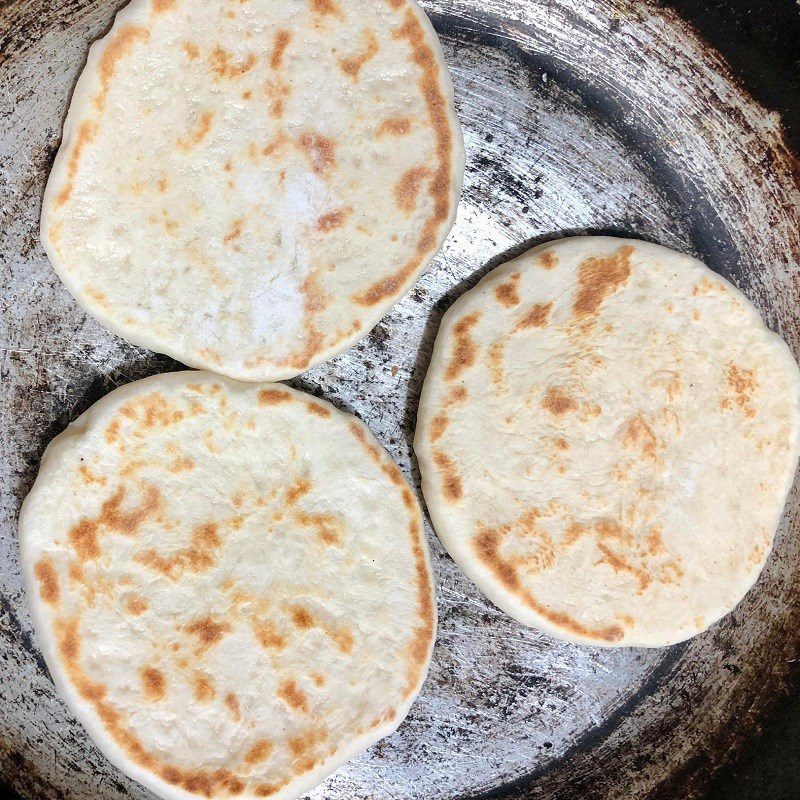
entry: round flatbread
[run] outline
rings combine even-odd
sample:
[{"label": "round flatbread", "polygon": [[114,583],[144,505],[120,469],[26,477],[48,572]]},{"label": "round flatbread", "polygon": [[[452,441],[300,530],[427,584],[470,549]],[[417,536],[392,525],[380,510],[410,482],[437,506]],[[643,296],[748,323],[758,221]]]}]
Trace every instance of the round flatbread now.
[{"label": "round flatbread", "polygon": [[260,388],[230,382],[207,373],[183,372],[149,378],[118,389],[93,406],[50,444],[20,517],[21,554],[38,640],[58,689],[108,759],[161,797],[294,798],[310,789],[342,763],[395,729],[405,716],[426,674],[435,633],[435,603],[418,502],[398,469],[361,422],[321,401],[277,384]]},{"label": "round flatbread", "polygon": [[274,380],[292,376],[350,346],[379,320],[435,255],[453,223],[464,167],[463,141],[452,103],[452,87],[438,40],[426,16],[413,0],[135,0],[120,12],[109,34],[92,46],[67,116],[62,143],[46,189],[41,220],[42,241],[55,270],[81,305],[107,327],[134,343],[172,356],[183,362],[243,380]]},{"label": "round flatbread", "polygon": [[494,603],[520,621],[567,640],[604,645],[663,646],[694,636],[735,607],[756,580],[770,550],[797,463],[800,422],[800,376],[787,345],[763,325],[755,309],[739,291],[695,259],[644,242],[590,237],[548,243],[497,269],[457,301],[444,317],[423,389],[415,442],[428,508],[440,539],[458,564]]}]

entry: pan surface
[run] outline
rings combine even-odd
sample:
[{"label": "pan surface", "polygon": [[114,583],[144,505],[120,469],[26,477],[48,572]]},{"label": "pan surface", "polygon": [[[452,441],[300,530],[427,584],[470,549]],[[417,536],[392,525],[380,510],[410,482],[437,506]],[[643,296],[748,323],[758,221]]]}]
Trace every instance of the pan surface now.
[{"label": "pan surface", "polygon": [[[800,334],[800,167],[782,141],[777,115],[760,108],[728,75],[726,65],[672,12],[654,3],[601,0],[434,0],[424,3],[442,40],[453,78],[467,147],[467,172],[458,221],[442,252],[413,289],[358,346],[291,382],[362,417],[419,487],[411,446],[418,396],[441,315],[451,302],[493,267],[538,242],[568,234],[589,232],[641,237],[696,255],[744,291],[798,355]],[[782,697],[789,665],[800,653],[800,505],[795,484],[767,569],[736,611],[695,640],[663,650],[606,650],[565,644],[521,626],[493,607],[451,562],[428,527],[438,585],[440,625],[430,676],[408,718],[398,732],[349,763],[310,795],[318,800],[476,797],[611,798],[700,797],[716,768],[753,737],[759,717]],[[112,800],[153,796],[108,765],[57,696],[34,640],[19,573],[16,518],[48,440],[116,385],[179,366],[169,359],[129,345],[101,328],[77,307],[48,265],[37,234],[41,197],[72,87],[92,41],[106,30],[121,2],[22,0],[0,5],[0,453],[0,776],[27,800]]]}]

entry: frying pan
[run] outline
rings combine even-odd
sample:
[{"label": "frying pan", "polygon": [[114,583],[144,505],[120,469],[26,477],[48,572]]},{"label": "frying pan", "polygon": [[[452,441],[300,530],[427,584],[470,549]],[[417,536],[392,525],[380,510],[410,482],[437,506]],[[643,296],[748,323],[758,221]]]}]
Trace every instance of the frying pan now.
[{"label": "frying pan", "polygon": [[[778,114],[755,101],[719,54],[671,6],[618,0],[430,0],[424,3],[441,38],[452,74],[467,147],[467,172],[458,221],[442,252],[413,289],[358,346],[292,382],[363,418],[418,486],[419,476],[411,448],[417,400],[439,320],[450,303],[493,267],[544,239],[586,232],[642,237],[698,256],[744,291],[798,355],[800,329],[800,168],[785,139]],[[736,611],[694,640],[662,650],[604,649],[568,645],[521,626],[494,608],[454,566],[428,527],[438,584],[440,628],[429,679],[403,727],[346,766],[310,795],[318,800],[420,798],[764,798],[797,796],[798,700],[789,690],[800,647],[800,499],[795,485],[766,570]],[[115,385],[180,366],[110,335],[80,310],[51,271],[36,235],[41,195],[58,142],[69,96],[91,41],[106,31],[121,2],[117,0],[23,0],[0,3],[0,262],[2,277],[0,404],[0,776],[25,800],[113,800],[152,796],[106,763],[56,694],[33,636],[20,579],[15,522],[47,441]],[[731,45],[732,59],[760,97],[784,110],[791,125],[798,123],[797,10],[789,0],[750,10],[744,2],[711,5],[678,3],[719,46]],[[730,771],[737,754],[752,752],[762,757]],[[764,33],[770,29],[787,43],[782,49]],[[755,739],[763,722],[772,738]]]}]

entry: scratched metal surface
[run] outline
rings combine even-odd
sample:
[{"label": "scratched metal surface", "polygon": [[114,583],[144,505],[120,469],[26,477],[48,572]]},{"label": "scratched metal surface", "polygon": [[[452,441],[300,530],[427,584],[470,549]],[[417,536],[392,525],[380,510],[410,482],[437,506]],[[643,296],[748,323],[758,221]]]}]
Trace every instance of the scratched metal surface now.
[{"label": "scratched metal surface", "polygon": [[[362,417],[418,485],[411,445],[417,398],[439,319],[447,305],[490,268],[534,243],[566,233],[600,231],[639,236],[698,255],[746,292],[796,352],[800,343],[800,169],[781,141],[778,119],[754,104],[727,75],[725,65],[670,12],[646,2],[499,0],[433,0],[425,4],[441,37],[453,76],[468,156],[464,194],[456,227],[432,268],[359,346],[293,381]],[[347,765],[311,794],[318,800],[498,796],[620,799],[699,796],[712,773],[753,737],[759,717],[780,698],[788,664],[800,652],[800,546],[796,486],[764,575],[736,612],[694,641],[661,651],[599,649],[566,645],[522,627],[498,611],[460,574],[428,529],[438,582],[440,629],[429,680],[401,730]],[[113,386],[177,366],[172,360],[128,345],[85,316],[52,273],[36,236],[40,199],[70,93],[90,42],[107,29],[119,2],[24,0],[0,4],[0,446],[0,776],[27,800],[112,800],[152,796],[107,764],[57,696],[36,648],[19,576],[15,520],[47,441]]]}]

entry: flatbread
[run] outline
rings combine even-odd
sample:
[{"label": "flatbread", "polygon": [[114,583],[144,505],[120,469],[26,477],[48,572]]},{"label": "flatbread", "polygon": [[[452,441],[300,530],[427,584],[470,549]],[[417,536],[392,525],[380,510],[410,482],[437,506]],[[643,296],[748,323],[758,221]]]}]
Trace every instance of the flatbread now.
[{"label": "flatbread", "polygon": [[45,192],[41,224],[42,241],[56,271],[81,305],[108,328],[134,343],[173,356],[184,363],[244,380],[275,380],[292,376],[352,345],[380,319],[436,254],[453,222],[465,164],[463,142],[452,102],[452,87],[436,34],[414,0],[135,0],[118,14],[111,32],[92,47],[72,99],[61,146]]},{"label": "flatbread", "polygon": [[738,290],[693,258],[644,242],[592,237],[568,239],[540,246],[494,271],[453,305],[443,319],[422,393],[415,442],[427,504],[438,536],[457,563],[494,603],[521,622],[567,640],[603,645],[665,646],[697,634],[735,607],[758,577],[768,555],[797,464],[800,423],[800,376],[787,345],[763,325],[756,310]]},{"label": "flatbread", "polygon": [[37,637],[58,689],[110,761],[161,797],[295,798],[317,784],[340,764],[394,730],[404,718],[426,674],[435,633],[435,603],[419,505],[401,473],[361,422],[326,403],[280,385],[254,387],[192,371],[148,378],[116,390],[96,404],[50,444],[20,517],[21,556]]}]

